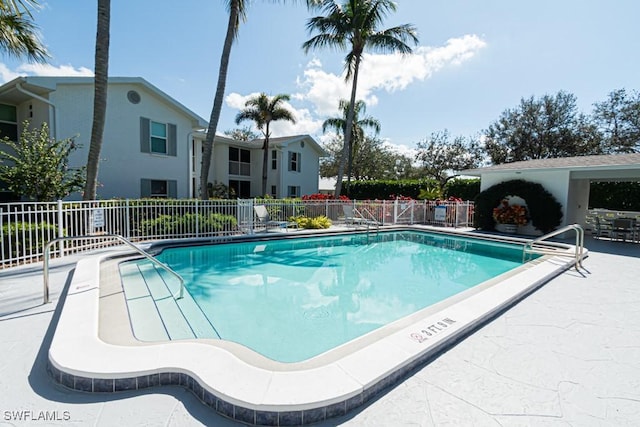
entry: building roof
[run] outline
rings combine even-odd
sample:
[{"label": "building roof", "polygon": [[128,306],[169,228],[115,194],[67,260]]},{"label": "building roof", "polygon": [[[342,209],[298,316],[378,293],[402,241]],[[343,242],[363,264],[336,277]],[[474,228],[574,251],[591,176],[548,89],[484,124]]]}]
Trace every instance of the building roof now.
[{"label": "building roof", "polygon": [[[269,142],[270,147],[285,147],[291,144],[304,141],[306,143],[311,144],[314,149],[323,157],[327,156],[325,150],[316,142],[314,138],[307,134],[298,135],[270,138]],[[240,141],[221,135],[216,135],[215,140],[216,143],[232,144],[238,146],[238,145],[245,146],[252,149],[261,149],[263,146],[264,138],[247,141]],[[204,140],[206,136],[206,129],[195,134]]]},{"label": "building roof", "polygon": [[[63,84],[67,85],[76,84],[80,85],[93,84],[95,78],[91,77],[69,77],[27,76],[14,79],[0,86],[0,97],[10,102],[17,104],[30,98],[29,93],[39,96],[46,96],[51,92],[55,91],[58,84]],[[208,122],[179,102],[164,92],[141,77],[109,77],[108,81],[109,85],[120,84],[127,84],[138,85],[143,87],[168,104],[180,111],[191,119],[194,127],[206,127]]]},{"label": "building roof", "polygon": [[630,169],[637,170],[640,178],[640,153],[625,154],[597,155],[556,158],[538,159],[500,164],[481,168],[471,169],[461,171],[461,175],[479,176],[483,174],[490,173],[508,172],[517,171],[536,171],[565,169],[573,171],[588,170]]}]

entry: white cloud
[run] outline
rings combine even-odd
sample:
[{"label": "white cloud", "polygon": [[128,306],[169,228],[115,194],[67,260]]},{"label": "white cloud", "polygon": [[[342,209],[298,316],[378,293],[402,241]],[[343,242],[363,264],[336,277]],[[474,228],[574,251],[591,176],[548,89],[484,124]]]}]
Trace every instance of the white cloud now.
[{"label": "white cloud", "polygon": [[[419,47],[410,55],[391,54],[387,55],[375,54],[364,54],[358,81],[358,98],[364,100],[369,106],[378,104],[378,99],[374,92],[381,90],[388,92],[406,89],[411,83],[428,79],[435,73],[450,65],[454,66],[459,65],[473,57],[480,50],[486,46],[486,42],[475,35],[466,35],[462,37],[449,39],[443,47]],[[317,61],[311,61],[306,69],[302,78],[297,82],[302,92],[295,95],[295,99],[310,101],[314,105],[316,113],[322,115],[334,115],[337,111],[337,106],[340,99],[348,99],[352,85],[344,81],[344,74],[338,75],[322,70]]]},{"label": "white cloud", "polygon": [[408,157],[414,159],[417,153],[418,152],[416,148],[409,147],[405,145],[395,144],[388,140],[384,140],[382,145],[392,151],[397,153]]},{"label": "white cloud", "polygon": [[40,64],[24,63],[20,65],[14,70],[9,69],[4,63],[0,63],[0,78],[3,84],[4,83],[20,76],[92,76],[94,75],[93,71],[85,67],[76,68],[71,65],[64,65],[56,66],[49,64]]},{"label": "white cloud", "polygon": [[[488,44],[476,35],[466,35],[461,37],[449,39],[443,46],[435,47],[420,46],[410,55],[403,56],[398,54],[383,55],[379,54],[365,54],[361,67],[358,84],[358,99],[364,100],[368,106],[376,105],[379,101],[376,92],[385,91],[389,93],[407,89],[412,83],[428,79],[435,73],[449,66],[458,66],[471,58]],[[351,82],[346,82],[343,73],[339,75],[324,70],[320,61],[315,58],[307,63],[302,76],[297,79],[298,92],[291,95],[292,102],[306,104],[305,108],[295,107],[289,103],[285,104],[295,115],[297,121],[295,125],[288,122],[273,122],[272,127],[273,137],[296,134],[319,134],[324,118],[339,114],[338,107],[339,99],[349,99],[351,88]],[[245,94],[231,93],[225,99],[227,105],[238,110],[244,108],[246,100],[258,93]],[[408,147],[385,142],[389,147],[413,158],[415,150]]]},{"label": "white cloud", "polygon": [[[296,124],[286,121],[276,121],[271,123],[270,128],[272,137],[276,137],[299,134],[312,134],[318,132],[322,125],[322,121],[314,119],[310,111],[305,108],[296,108],[288,102],[282,102],[282,106],[292,112],[296,120]],[[243,95],[236,93],[231,93],[225,97],[226,104],[230,107],[239,110],[243,109],[247,100],[252,97],[260,94],[252,93],[247,95]]]}]

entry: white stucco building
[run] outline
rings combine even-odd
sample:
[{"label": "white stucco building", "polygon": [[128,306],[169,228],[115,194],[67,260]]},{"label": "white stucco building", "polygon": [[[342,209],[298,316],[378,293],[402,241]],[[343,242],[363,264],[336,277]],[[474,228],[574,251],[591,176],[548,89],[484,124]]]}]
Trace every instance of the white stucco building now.
[{"label": "white stucco building", "polygon": [[[111,77],[109,81],[106,119],[99,171],[98,197],[102,199],[114,198],[165,197],[185,198],[198,196],[202,143],[207,125],[205,120],[183,105],[142,78],[136,77]],[[28,119],[32,127],[38,127],[44,122],[48,122],[52,138],[59,139],[74,137],[81,148],[72,155],[69,166],[76,167],[86,165],[91,133],[93,104],[93,77],[18,77],[0,87],[0,137],[18,138],[22,123]],[[283,138],[272,138],[269,154],[277,156],[270,165],[268,188],[276,198],[318,192],[318,159],[325,153],[308,134]],[[262,154],[262,140],[242,142],[216,136],[209,182],[218,182],[236,188],[238,196],[249,197],[261,195]]]},{"label": "white stucco building", "polygon": [[581,156],[560,158],[540,159],[508,163],[476,169],[461,171],[465,175],[481,177],[481,192],[502,182],[519,179],[540,184],[562,205],[563,216],[561,226],[576,223],[585,226],[585,219],[588,209],[590,186],[591,181],[640,181],[640,153],[604,155]]}]

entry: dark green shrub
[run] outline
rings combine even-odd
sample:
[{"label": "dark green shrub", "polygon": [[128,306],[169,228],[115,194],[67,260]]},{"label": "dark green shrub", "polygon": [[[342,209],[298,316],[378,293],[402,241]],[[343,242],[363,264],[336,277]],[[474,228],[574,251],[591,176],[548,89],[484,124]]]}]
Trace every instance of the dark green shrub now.
[{"label": "dark green shrub", "polygon": [[[417,200],[421,189],[430,185],[437,185],[436,181],[423,179],[425,180],[387,180],[365,181],[355,181],[351,183],[350,198],[354,200],[388,200],[392,195],[410,197]],[[343,194],[347,194],[343,185]]]},{"label": "dark green shrub", "polygon": [[445,186],[444,193],[444,198],[452,197],[456,197],[466,201],[467,200],[475,200],[476,196],[480,193],[480,179],[454,179],[447,182]]},{"label": "dark green shrub", "polygon": [[530,219],[533,226],[544,233],[552,232],[561,222],[563,214],[561,205],[542,185],[522,180],[512,180],[497,184],[478,194],[475,200],[474,226],[486,231],[494,230],[496,224],[492,215],[494,208],[498,206],[503,199],[509,196],[518,196],[526,201]]},{"label": "dark green shrub", "polygon": [[188,214],[181,215],[161,215],[153,219],[144,220],[140,224],[140,229],[143,235],[167,235],[185,233],[194,233],[196,230],[196,222],[198,225],[198,231],[202,233],[214,232],[234,229],[237,225],[237,220],[233,216],[214,213],[208,215],[198,214]]},{"label": "dark green shrub", "polygon": [[589,208],[604,208],[614,210],[640,211],[640,182],[592,182],[590,187]]}]

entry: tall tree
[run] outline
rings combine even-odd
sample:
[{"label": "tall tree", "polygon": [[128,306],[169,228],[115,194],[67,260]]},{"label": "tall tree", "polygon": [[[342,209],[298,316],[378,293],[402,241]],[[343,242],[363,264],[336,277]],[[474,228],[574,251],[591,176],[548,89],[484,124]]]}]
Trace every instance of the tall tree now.
[{"label": "tall tree", "polygon": [[[206,138],[203,144],[202,160],[200,182],[200,195],[203,200],[208,198],[207,185],[213,147],[213,143],[221,112],[223,99],[226,85],[226,80],[232,45],[238,34],[240,22],[246,21],[246,10],[247,0],[226,0],[229,17],[223,49],[221,56],[219,68],[216,92],[207,130]],[[307,7],[311,7],[322,0],[306,0]]]},{"label": "tall tree", "polygon": [[600,136],[596,128],[585,115],[578,112],[576,104],[576,97],[572,94],[561,91],[554,95],[546,95],[539,99],[534,98],[522,99],[520,105],[513,109],[505,110],[497,121],[491,124],[485,132],[486,140],[486,150],[494,164],[513,162],[523,160],[596,154],[600,152]]},{"label": "tall tree", "polygon": [[49,54],[37,35],[37,28],[32,21],[33,17],[30,9],[38,7],[37,1],[33,0],[0,0],[0,49],[10,56],[21,57],[26,57],[28,60],[36,62],[46,62],[49,56]]},{"label": "tall tree", "polygon": [[[370,116],[366,116],[366,105],[364,101],[358,100],[354,109],[353,123],[351,139],[352,143],[348,154],[347,171],[347,194],[349,191],[350,182],[352,175],[352,170],[354,154],[358,152],[365,135],[364,130],[365,127],[370,128],[374,131],[376,135],[380,132],[380,124],[378,120]],[[344,135],[346,131],[347,118],[349,109],[349,101],[345,100],[340,100],[339,107],[342,113],[342,117],[335,117],[324,120],[322,128],[324,134],[328,129],[332,129]]]},{"label": "tall tree", "polygon": [[[355,180],[368,180],[408,178],[417,178],[416,171],[412,164],[412,159],[393,150],[389,147],[379,138],[365,135],[361,143],[361,148],[354,153],[354,165],[352,173]],[[337,136],[322,146],[329,156],[320,159],[320,175],[324,177],[331,177],[336,176],[343,150],[342,134]]]},{"label": "tall tree", "polygon": [[245,126],[243,127],[225,131],[224,134],[232,139],[239,141],[250,141],[259,138],[259,134],[253,131],[253,129],[249,126]]},{"label": "tall tree", "polygon": [[247,100],[245,104],[245,108],[237,114],[235,121],[239,125],[242,121],[251,120],[255,122],[256,126],[264,135],[263,148],[262,188],[262,195],[267,195],[267,178],[268,166],[269,140],[271,135],[270,126],[272,121],[284,120],[295,123],[295,118],[292,112],[281,105],[283,101],[289,101],[290,96],[285,94],[279,94],[270,98],[266,93],[262,93]]},{"label": "tall tree", "polygon": [[428,138],[417,143],[417,153],[416,158],[421,164],[424,174],[428,177],[437,180],[440,193],[443,193],[446,185],[448,181],[456,177],[458,172],[462,170],[478,167],[482,161],[483,155],[478,138],[465,138],[460,136],[456,137],[452,140],[448,131],[446,130],[432,133]]},{"label": "tall tree", "polygon": [[30,129],[29,122],[23,122],[23,128],[19,140],[14,142],[7,139],[1,141],[8,149],[0,149],[0,179],[6,182],[7,189],[20,197],[24,197],[37,201],[54,201],[65,197],[83,187],[84,179],[84,168],[75,169],[68,166],[68,159],[72,152],[79,148],[72,139],[56,140],[50,138],[48,125],[45,121],[40,128]]},{"label": "tall tree", "polygon": [[346,70],[345,81],[352,81],[351,93],[345,131],[344,152],[339,167],[335,195],[340,196],[346,160],[351,149],[352,131],[359,71],[365,49],[385,53],[397,53],[407,54],[413,52],[407,42],[418,43],[416,31],[412,25],[406,24],[386,29],[379,29],[388,14],[396,11],[396,4],[390,0],[348,0],[342,5],[334,0],[324,0],[317,7],[324,12],[324,16],[317,16],[310,19],[307,24],[307,28],[310,33],[318,33],[302,45],[306,53],[311,49],[328,48],[348,49],[344,66]]},{"label": "tall tree", "polygon": [[92,200],[96,199],[97,184],[100,154],[103,140],[107,103],[108,79],[109,52],[110,32],[110,0],[98,0],[97,5],[97,25],[95,53],[94,98],[91,138],[87,162],[87,176],[83,198],[83,200]]},{"label": "tall tree", "polygon": [[593,118],[603,137],[602,143],[604,152],[611,153],[627,153],[640,152],[640,93],[637,92],[629,93],[624,89],[619,89],[610,93],[607,100],[594,104]]}]

